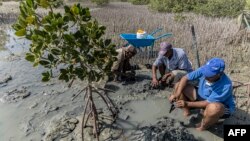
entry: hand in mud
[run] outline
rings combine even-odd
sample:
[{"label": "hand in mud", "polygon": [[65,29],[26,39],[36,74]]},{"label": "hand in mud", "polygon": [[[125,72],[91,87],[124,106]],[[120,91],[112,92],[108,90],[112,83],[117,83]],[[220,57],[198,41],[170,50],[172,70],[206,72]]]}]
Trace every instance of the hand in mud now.
[{"label": "hand in mud", "polygon": [[178,100],[176,103],[176,107],[181,108],[186,107],[187,106],[187,102],[183,100]]},{"label": "hand in mud", "polygon": [[157,79],[153,79],[151,84],[153,87],[157,87],[159,85],[159,81]]},{"label": "hand in mud", "polygon": [[169,98],[170,103],[171,102],[174,102],[176,99],[176,97],[173,93]]}]

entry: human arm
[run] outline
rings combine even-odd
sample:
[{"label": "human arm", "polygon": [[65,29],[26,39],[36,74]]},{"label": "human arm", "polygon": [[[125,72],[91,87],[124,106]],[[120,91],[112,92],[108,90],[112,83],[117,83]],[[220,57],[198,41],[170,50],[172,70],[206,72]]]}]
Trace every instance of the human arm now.
[{"label": "human arm", "polygon": [[163,56],[158,56],[154,63],[153,62],[152,69],[152,85],[153,87],[158,86],[159,82],[157,78],[157,71],[156,73],[157,67],[158,67],[163,64]]},{"label": "human arm", "polygon": [[179,100],[176,102],[176,106],[180,108],[186,107],[193,108],[205,108],[209,103],[209,102],[205,100],[203,101],[192,101],[194,102],[190,101]]},{"label": "human arm", "polygon": [[153,87],[158,86],[159,82],[157,79],[157,71],[156,73],[157,67],[154,65],[152,65],[152,85]]},{"label": "human arm", "polygon": [[197,69],[197,70],[190,73],[189,73],[181,78],[180,82],[178,83],[177,84],[177,85],[173,93],[170,97],[169,99],[172,103],[174,100],[178,100],[178,99],[180,96],[183,90],[187,84],[187,83],[189,80],[193,81],[191,80],[196,80],[200,78],[202,75],[201,71],[199,70],[201,69]]},{"label": "human arm", "polygon": [[180,97],[183,90],[187,84],[188,79],[187,76],[183,76],[180,81],[177,85],[175,89],[173,94],[169,97],[169,101],[172,102],[174,101]]}]

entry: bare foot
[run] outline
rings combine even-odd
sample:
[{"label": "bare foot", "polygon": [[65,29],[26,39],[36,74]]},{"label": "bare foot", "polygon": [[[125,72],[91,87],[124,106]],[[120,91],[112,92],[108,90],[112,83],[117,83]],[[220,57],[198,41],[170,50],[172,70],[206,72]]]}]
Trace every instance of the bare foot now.
[{"label": "bare foot", "polygon": [[198,131],[204,131],[206,129],[202,127],[199,127],[195,129]]},{"label": "bare foot", "polygon": [[198,131],[204,131],[205,129],[202,125],[201,127],[201,123],[197,123],[199,124],[196,124],[196,128],[194,128]]},{"label": "bare foot", "polygon": [[204,110],[202,109],[200,109],[200,113],[203,117],[204,115]]}]

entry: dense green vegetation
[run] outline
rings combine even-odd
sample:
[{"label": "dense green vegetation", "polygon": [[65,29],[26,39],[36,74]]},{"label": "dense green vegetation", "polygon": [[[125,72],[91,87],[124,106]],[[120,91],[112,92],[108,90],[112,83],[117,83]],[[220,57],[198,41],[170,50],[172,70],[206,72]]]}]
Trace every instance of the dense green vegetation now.
[{"label": "dense green vegetation", "polygon": [[195,8],[196,10],[196,7],[207,2],[207,0],[150,0],[150,5],[149,5],[151,9],[161,12],[183,12],[194,11]]},{"label": "dense green vegetation", "polygon": [[149,1],[149,8],[155,11],[162,12],[171,12],[175,13],[186,12],[194,12],[196,13],[214,17],[222,17],[220,16],[226,17],[224,16],[230,17],[234,17],[240,14],[244,8],[249,8],[250,6],[250,1],[248,0],[148,0],[132,0],[130,1],[134,4],[145,4]]},{"label": "dense green vegetation", "polygon": [[195,12],[203,14],[208,16],[217,17],[223,16],[223,17],[227,16],[230,17],[234,17],[239,15],[244,9],[246,5],[246,0],[207,0],[209,1],[205,4],[200,5],[196,7]]},{"label": "dense green vegetation", "polygon": [[[100,80],[103,76],[109,72],[116,55],[114,47],[110,39],[103,39],[102,37],[105,33],[105,27],[101,25],[91,17],[90,12],[88,8],[82,8],[80,4],[71,6],[64,6],[64,14],[58,13],[54,13],[52,9],[59,6],[60,0],[57,0],[58,4],[53,1],[27,0],[20,3],[20,14],[17,21],[13,26],[17,36],[24,37],[32,42],[30,50],[26,55],[27,60],[33,63],[34,66],[41,65],[48,69],[48,71],[43,73],[43,81],[48,81],[52,76],[52,69],[55,69],[59,65],[64,64],[65,68],[61,68],[60,71],[59,79],[67,81],[77,78],[82,80],[86,79],[91,82]],[[36,14],[38,7],[49,9],[48,15],[42,16],[37,13]],[[72,28],[76,28],[78,31],[71,32]]]}]

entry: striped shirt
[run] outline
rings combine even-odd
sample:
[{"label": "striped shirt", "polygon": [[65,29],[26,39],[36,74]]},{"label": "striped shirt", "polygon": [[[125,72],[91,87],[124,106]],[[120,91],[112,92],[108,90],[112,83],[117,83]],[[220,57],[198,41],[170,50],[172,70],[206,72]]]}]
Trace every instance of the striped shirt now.
[{"label": "striped shirt", "polygon": [[187,55],[186,54],[183,49],[179,48],[173,48],[173,55],[171,59],[170,60],[166,57],[162,55],[158,55],[158,56],[154,63],[152,64],[155,66],[159,67],[161,65],[165,65],[167,70],[171,71],[176,70],[184,70],[188,72],[189,72],[193,71],[191,63],[188,59]]}]

